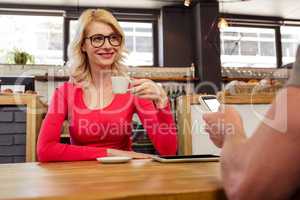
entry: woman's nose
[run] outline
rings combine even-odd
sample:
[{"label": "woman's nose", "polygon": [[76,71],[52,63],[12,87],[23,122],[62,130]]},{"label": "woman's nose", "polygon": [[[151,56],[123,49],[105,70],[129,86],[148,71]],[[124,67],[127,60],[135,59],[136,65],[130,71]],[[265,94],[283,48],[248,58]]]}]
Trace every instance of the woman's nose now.
[{"label": "woman's nose", "polygon": [[102,48],[112,48],[111,44],[109,43],[109,39],[107,38],[105,38],[104,43],[102,46]]}]

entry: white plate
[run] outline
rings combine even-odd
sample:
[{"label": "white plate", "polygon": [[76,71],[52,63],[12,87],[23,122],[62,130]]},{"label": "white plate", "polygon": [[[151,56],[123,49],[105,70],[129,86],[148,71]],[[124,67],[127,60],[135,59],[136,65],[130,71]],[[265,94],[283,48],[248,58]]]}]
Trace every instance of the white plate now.
[{"label": "white plate", "polygon": [[113,157],[114,156],[110,157],[106,157],[96,158],[97,160],[98,161],[102,163],[124,163],[128,162],[133,158],[129,157],[121,156],[116,157],[118,156]]}]

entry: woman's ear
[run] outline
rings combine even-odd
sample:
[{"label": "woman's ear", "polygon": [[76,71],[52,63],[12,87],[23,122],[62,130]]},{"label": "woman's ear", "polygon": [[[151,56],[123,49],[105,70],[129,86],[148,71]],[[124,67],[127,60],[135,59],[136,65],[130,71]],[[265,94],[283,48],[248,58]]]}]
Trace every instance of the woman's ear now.
[{"label": "woman's ear", "polygon": [[82,52],[86,52],[86,43],[84,41],[81,45],[81,50]]},{"label": "woman's ear", "polygon": [[81,50],[82,52],[86,52],[86,48],[85,44],[82,44],[81,46]]}]

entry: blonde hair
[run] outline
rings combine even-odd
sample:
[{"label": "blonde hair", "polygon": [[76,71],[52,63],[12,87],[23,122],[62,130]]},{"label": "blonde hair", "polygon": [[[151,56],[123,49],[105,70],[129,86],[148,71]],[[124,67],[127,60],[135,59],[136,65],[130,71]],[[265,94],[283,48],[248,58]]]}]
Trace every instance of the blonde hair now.
[{"label": "blonde hair", "polygon": [[110,25],[116,32],[122,36],[122,42],[114,63],[112,65],[112,73],[117,74],[124,74],[128,68],[122,64],[124,59],[124,53],[126,52],[125,47],[125,36],[123,31],[121,27],[116,19],[110,12],[103,9],[86,9],[81,15],[79,19],[76,33],[74,38],[68,47],[68,57],[69,59],[67,64],[70,68],[70,81],[76,84],[80,84],[86,87],[90,83],[92,78],[88,59],[86,54],[82,50],[81,48],[86,36],[85,32],[88,25],[93,22],[101,22]]}]

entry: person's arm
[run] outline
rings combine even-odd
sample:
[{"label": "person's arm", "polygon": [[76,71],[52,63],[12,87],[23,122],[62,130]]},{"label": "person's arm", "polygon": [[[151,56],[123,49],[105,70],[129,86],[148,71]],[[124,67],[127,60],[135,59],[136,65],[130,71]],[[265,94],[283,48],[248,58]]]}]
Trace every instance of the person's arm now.
[{"label": "person's arm", "polygon": [[176,155],[177,151],[177,135],[176,126],[174,122],[173,115],[171,111],[170,104],[166,93],[163,88],[159,85],[148,79],[132,79],[130,91],[135,95],[134,102],[137,113],[142,122],[143,126],[146,130],[148,135],[154,146],[160,155]]},{"label": "person's arm", "polygon": [[281,91],[272,105],[265,118],[251,138],[247,139],[246,138],[241,125],[241,121],[236,117],[235,111],[231,109],[225,110],[225,113],[212,113],[204,116],[204,120],[208,122],[210,126],[219,119],[223,119],[225,124],[231,124],[236,131],[227,134],[225,130],[208,130],[209,134],[215,136],[211,139],[219,138],[222,149],[221,165],[222,176],[225,190],[229,199],[238,199],[247,200],[254,199],[258,200],[263,199],[289,199],[299,186],[300,174],[300,159],[299,155],[300,139],[300,125],[298,121],[300,114],[299,104],[300,100],[300,88],[290,87]]},{"label": "person's arm", "polygon": [[98,157],[103,157],[107,155],[107,152],[105,148],[90,147],[84,146],[80,146],[65,144],[60,143],[61,130],[63,123],[67,116],[68,109],[67,94],[71,93],[71,89],[66,82],[65,84],[55,90],[55,91],[46,116],[42,123],[38,139],[37,146],[37,150],[38,160],[42,162],[57,161],[69,161],[88,160],[92,160]]},{"label": "person's arm", "polygon": [[146,130],[148,135],[154,146],[160,155],[176,155],[177,151],[177,134],[176,127],[170,107],[170,103],[168,101],[164,108],[156,108],[153,102],[149,100],[143,99],[136,97],[135,102],[136,111],[143,125]]}]

